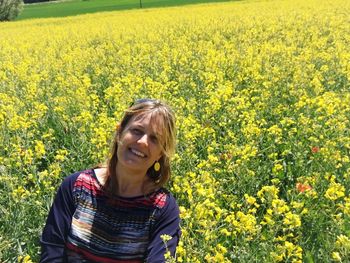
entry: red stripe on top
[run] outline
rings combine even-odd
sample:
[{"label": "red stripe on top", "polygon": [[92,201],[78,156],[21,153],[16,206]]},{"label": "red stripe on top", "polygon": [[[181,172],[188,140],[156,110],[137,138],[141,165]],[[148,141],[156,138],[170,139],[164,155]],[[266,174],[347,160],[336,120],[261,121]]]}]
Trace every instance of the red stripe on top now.
[{"label": "red stripe on top", "polygon": [[138,260],[127,260],[115,259],[107,258],[95,255],[87,251],[77,247],[70,243],[67,243],[66,246],[71,250],[82,255],[87,259],[92,260],[96,262],[105,263],[142,263],[143,261],[142,259]]},{"label": "red stripe on top", "polygon": [[[123,199],[117,196],[113,199],[109,200],[111,205],[117,205],[125,207],[130,207],[149,206],[155,206],[159,208],[163,208],[166,204],[167,194],[162,191],[158,192],[154,192],[147,197],[136,200],[132,199],[132,200]],[[97,180],[93,175],[93,170],[88,170],[81,173],[78,177],[74,185],[74,188],[84,188],[90,191],[95,196],[108,196],[103,190]]]}]

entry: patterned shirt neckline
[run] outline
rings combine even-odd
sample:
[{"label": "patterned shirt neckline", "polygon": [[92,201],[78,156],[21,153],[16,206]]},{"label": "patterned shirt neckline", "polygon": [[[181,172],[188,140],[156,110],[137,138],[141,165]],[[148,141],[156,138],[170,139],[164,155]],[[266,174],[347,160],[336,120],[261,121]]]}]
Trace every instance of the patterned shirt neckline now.
[{"label": "patterned shirt neckline", "polygon": [[[159,188],[147,194],[140,195],[128,197],[121,196],[116,194],[110,195],[110,197],[122,199],[127,199],[131,200],[136,199],[148,198],[153,195],[155,195],[165,189]],[[91,169],[92,176],[91,174],[91,176],[95,179],[98,186],[100,190],[101,191],[106,192],[106,191],[102,183],[100,182],[94,169]]]}]

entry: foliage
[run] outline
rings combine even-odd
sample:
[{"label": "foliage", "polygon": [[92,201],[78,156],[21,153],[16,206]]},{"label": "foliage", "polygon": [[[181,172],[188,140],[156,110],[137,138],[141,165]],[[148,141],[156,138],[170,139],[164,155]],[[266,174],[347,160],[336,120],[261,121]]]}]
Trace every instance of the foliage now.
[{"label": "foliage", "polygon": [[25,5],[26,4],[29,3],[33,3],[44,2],[55,1],[53,0],[24,0]]},{"label": "foliage", "polygon": [[177,115],[178,137],[177,155],[173,159],[173,178],[169,187],[179,202],[182,220],[182,237],[177,252],[177,262],[347,262],[350,254],[350,158],[350,91],[350,33],[348,19],[350,2],[346,0],[298,0],[276,1],[242,1],[242,2],[88,15],[74,18],[22,21],[0,26],[0,196],[0,262],[23,260],[37,262],[39,248],[38,239],[53,196],[63,177],[75,171],[91,167],[106,157],[114,128],[124,109],[137,98],[152,97],[164,99],[172,105]]},{"label": "foliage", "polygon": [[0,0],[0,21],[8,21],[12,20],[18,16],[21,11],[23,4],[23,0]]}]

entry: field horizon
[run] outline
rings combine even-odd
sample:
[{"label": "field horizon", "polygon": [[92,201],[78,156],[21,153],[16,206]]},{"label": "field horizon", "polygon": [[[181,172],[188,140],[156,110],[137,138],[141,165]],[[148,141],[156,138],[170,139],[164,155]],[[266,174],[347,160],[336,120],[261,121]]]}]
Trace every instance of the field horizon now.
[{"label": "field horizon", "polygon": [[[115,11],[139,9],[143,9],[167,7],[189,5],[207,3],[227,2],[234,1],[242,1],[240,0],[143,0],[139,1],[131,0],[121,0],[117,2],[113,0],[66,0],[61,1],[54,1],[29,4],[25,4],[24,8],[16,20],[17,21],[28,19],[39,18],[61,17],[74,16],[84,14]],[[142,7],[140,7],[140,2],[142,3]]]}]

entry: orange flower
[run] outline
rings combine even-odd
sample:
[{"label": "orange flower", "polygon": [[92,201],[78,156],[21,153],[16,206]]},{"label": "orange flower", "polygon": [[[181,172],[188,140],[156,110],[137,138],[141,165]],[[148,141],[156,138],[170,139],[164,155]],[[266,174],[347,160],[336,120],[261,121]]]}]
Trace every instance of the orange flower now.
[{"label": "orange flower", "polygon": [[314,153],[315,153],[319,152],[320,148],[317,146],[315,146],[311,148],[311,152]]},{"label": "orange flower", "polygon": [[297,183],[296,184],[296,188],[298,192],[303,193],[303,192],[311,190],[312,188],[311,186],[307,184]]}]

